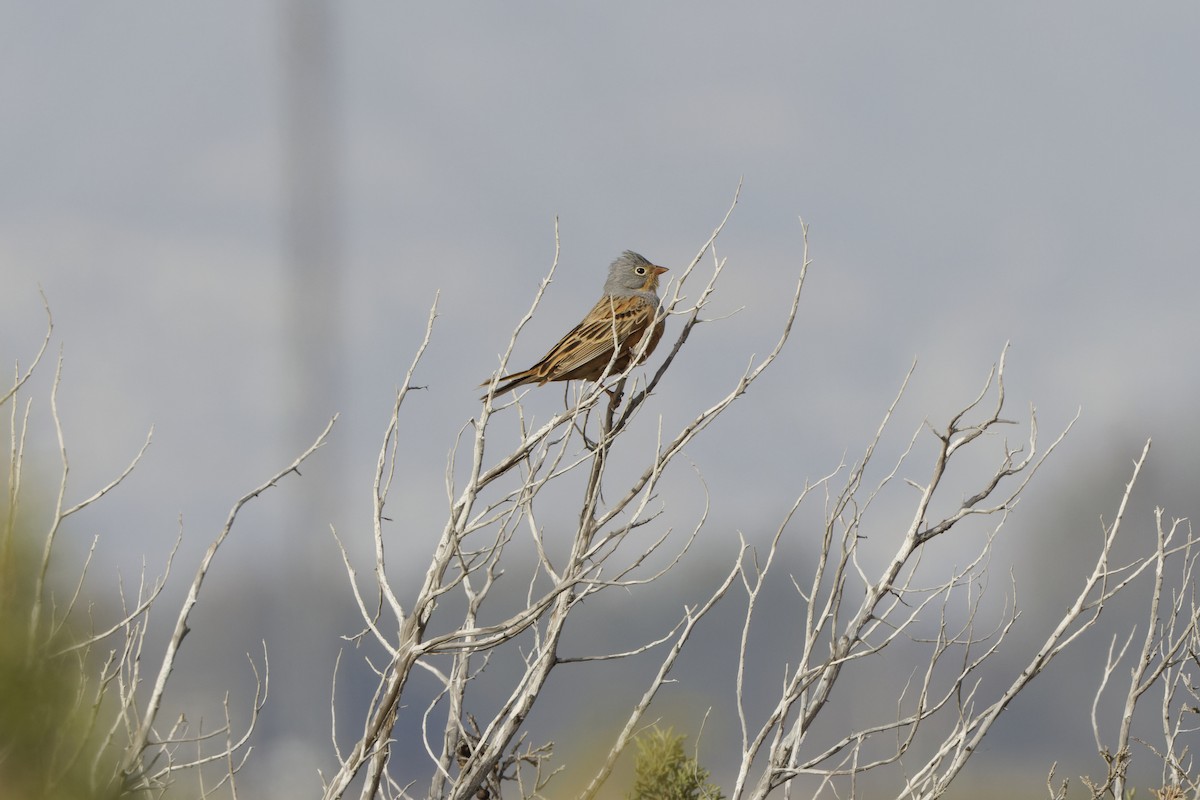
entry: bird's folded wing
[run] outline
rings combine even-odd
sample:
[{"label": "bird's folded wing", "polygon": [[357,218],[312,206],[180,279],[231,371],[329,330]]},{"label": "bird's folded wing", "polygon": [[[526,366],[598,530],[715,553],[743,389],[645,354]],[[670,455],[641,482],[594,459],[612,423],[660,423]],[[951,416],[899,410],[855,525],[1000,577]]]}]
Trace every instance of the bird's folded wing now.
[{"label": "bird's folded wing", "polygon": [[640,298],[618,298],[603,297],[589,314],[552,349],[542,361],[550,367],[551,373],[547,377],[565,374],[582,367],[600,357],[606,361],[612,358],[615,344],[623,350],[634,347],[654,317],[655,308]]}]

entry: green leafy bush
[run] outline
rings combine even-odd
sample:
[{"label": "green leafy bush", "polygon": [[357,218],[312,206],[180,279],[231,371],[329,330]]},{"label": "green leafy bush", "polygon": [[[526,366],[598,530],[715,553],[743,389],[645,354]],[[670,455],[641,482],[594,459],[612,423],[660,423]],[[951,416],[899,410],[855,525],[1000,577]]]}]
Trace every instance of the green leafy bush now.
[{"label": "green leafy bush", "polygon": [[723,800],[724,796],[716,785],[709,783],[709,771],[701,767],[696,759],[686,754],[683,746],[686,736],[682,734],[676,735],[671,728],[663,729],[655,727],[637,738],[638,751],[635,764],[635,784],[628,796],[629,800]]}]

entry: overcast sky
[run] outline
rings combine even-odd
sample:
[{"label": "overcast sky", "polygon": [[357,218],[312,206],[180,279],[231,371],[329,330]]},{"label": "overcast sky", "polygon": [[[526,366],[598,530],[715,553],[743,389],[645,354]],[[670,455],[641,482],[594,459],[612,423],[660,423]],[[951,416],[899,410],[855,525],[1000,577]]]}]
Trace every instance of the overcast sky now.
[{"label": "overcast sky", "polygon": [[[597,298],[608,262],[626,247],[678,272],[699,249],[743,183],[741,200],[717,248],[730,263],[711,315],[743,312],[699,329],[659,393],[657,412],[677,422],[722,395],[751,357],[773,345],[802,255],[800,216],[810,225],[811,272],[793,339],[776,367],[690,455],[709,481],[730,490],[716,517],[747,527],[775,522],[800,485],[863,447],[914,358],[919,366],[900,418],[897,448],[926,416],[937,423],[976,392],[1007,341],[1011,417],[1036,403],[1044,430],[1056,434],[1082,407],[1082,420],[1047,473],[1047,490],[1092,476],[1109,506],[1078,510],[1085,525],[1110,512],[1128,462],[1153,435],[1162,478],[1150,500],[1183,517],[1195,512],[1195,400],[1200,382],[1196,224],[1200,217],[1200,8],[1193,3],[862,3],[338,4],[330,20],[336,266],[328,343],[337,369],[315,406],[297,398],[288,372],[300,353],[288,327],[287,156],[283,7],[279,2],[162,4],[65,2],[0,4],[0,357],[28,362],[43,332],[39,285],[50,302],[66,366],[59,398],[80,496],[119,472],[155,425],[149,461],[99,514],[112,547],[104,563],[136,564],[163,555],[181,513],[198,552],[233,500],[295,456],[335,411],[342,414],[327,463],[312,468],[331,496],[327,522],[353,527],[369,514],[370,472],[395,389],[419,340],[436,291],[441,312],[411,402],[406,497],[436,499],[410,513],[439,530],[444,459],[460,427],[478,411],[477,391],[552,261],[557,217],[562,260],[542,308],[513,352],[518,368],[538,358]],[[265,529],[236,558],[279,552],[285,535],[264,510]],[[560,405],[559,390],[539,390],[527,403],[542,418]],[[49,371],[32,387],[43,414]]]}]

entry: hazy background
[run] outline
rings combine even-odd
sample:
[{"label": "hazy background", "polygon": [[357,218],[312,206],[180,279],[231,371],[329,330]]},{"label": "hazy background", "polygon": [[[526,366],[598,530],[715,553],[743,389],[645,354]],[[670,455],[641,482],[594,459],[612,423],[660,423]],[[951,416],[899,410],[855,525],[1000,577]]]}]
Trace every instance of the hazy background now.
[{"label": "hazy background", "polygon": [[[1008,340],[1010,417],[1023,418],[1032,402],[1050,439],[1082,408],[1082,418],[1012,521],[1001,551],[1013,560],[1035,639],[1039,607],[1058,613],[1147,436],[1156,446],[1134,513],[1144,528],[1154,504],[1182,517],[1195,512],[1200,102],[1200,8],[1191,3],[836,4],[832,3],[484,4],[446,7],[388,3],[7,3],[0,10],[0,358],[28,363],[44,330],[39,285],[51,303],[65,367],[58,401],[72,462],[70,498],[86,496],[124,468],[153,424],[148,460],[121,488],[68,530],[67,576],[93,534],[102,536],[91,587],[109,593],[116,574],[157,573],[183,519],[177,580],[184,583],[233,502],[297,455],[338,411],[333,443],[303,473],[254,503],[218,560],[182,656],[179,703],[209,702],[250,674],[243,655],[267,639],[274,685],[247,785],[262,795],[315,791],[317,768],[330,769],[327,696],[339,635],[354,633],[353,609],[328,525],[361,550],[367,543],[372,469],[391,404],[439,289],[439,319],[406,414],[406,461],[393,507],[404,558],[396,578],[417,573],[444,520],[444,460],[460,427],[478,411],[477,391],[553,259],[555,217],[561,229],[562,262],[541,311],[516,346],[517,367],[533,361],[595,301],[607,262],[627,247],[671,268],[685,266],[720,219],[743,178],[743,197],[718,247],[730,264],[711,314],[746,311],[698,330],[647,412],[677,424],[724,393],[750,358],[773,345],[801,257],[800,215],[810,224],[812,267],[793,340],[774,369],[688,454],[713,490],[713,517],[686,586],[703,594],[732,553],[737,529],[761,541],[804,483],[860,452],[915,357],[919,365],[886,453],[896,452],[925,417],[938,424],[975,393]],[[1097,771],[1086,720],[1099,666],[1087,658],[1062,665],[1006,718],[969,776],[1038,792],[1055,757]],[[58,470],[47,406],[49,363],[31,387],[37,447],[28,467],[48,488]],[[730,683],[720,674],[675,699],[684,728]],[[558,390],[531,393],[526,404],[543,419],[562,402]],[[733,762],[717,747],[709,758],[719,781]],[[667,618],[678,616],[684,589],[662,600]]]}]

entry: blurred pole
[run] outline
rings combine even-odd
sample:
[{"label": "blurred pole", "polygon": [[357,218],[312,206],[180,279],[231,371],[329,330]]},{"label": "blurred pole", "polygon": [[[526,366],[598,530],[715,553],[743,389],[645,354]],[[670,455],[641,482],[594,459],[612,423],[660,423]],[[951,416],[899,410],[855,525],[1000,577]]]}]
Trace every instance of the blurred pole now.
[{"label": "blurred pole", "polygon": [[[282,398],[284,458],[289,459],[311,442],[342,404],[341,264],[340,155],[336,6],[324,0],[282,0],[284,195],[284,330],[285,384]],[[294,762],[309,752],[328,760],[329,696],[336,642],[329,592],[340,575],[329,530],[334,514],[341,450],[336,426],[330,441],[303,472],[301,489],[291,495],[276,538],[277,572],[263,577],[272,581],[267,645],[271,656],[271,694],[263,744],[274,751],[273,763]],[[301,784],[310,786],[311,774]]]},{"label": "blurred pole", "polygon": [[298,446],[314,437],[334,410],[339,382],[340,328],[340,234],[339,185],[340,169],[336,80],[334,14],[325,0],[285,0],[285,115],[286,267],[290,287],[288,329],[292,383],[287,398]]}]

